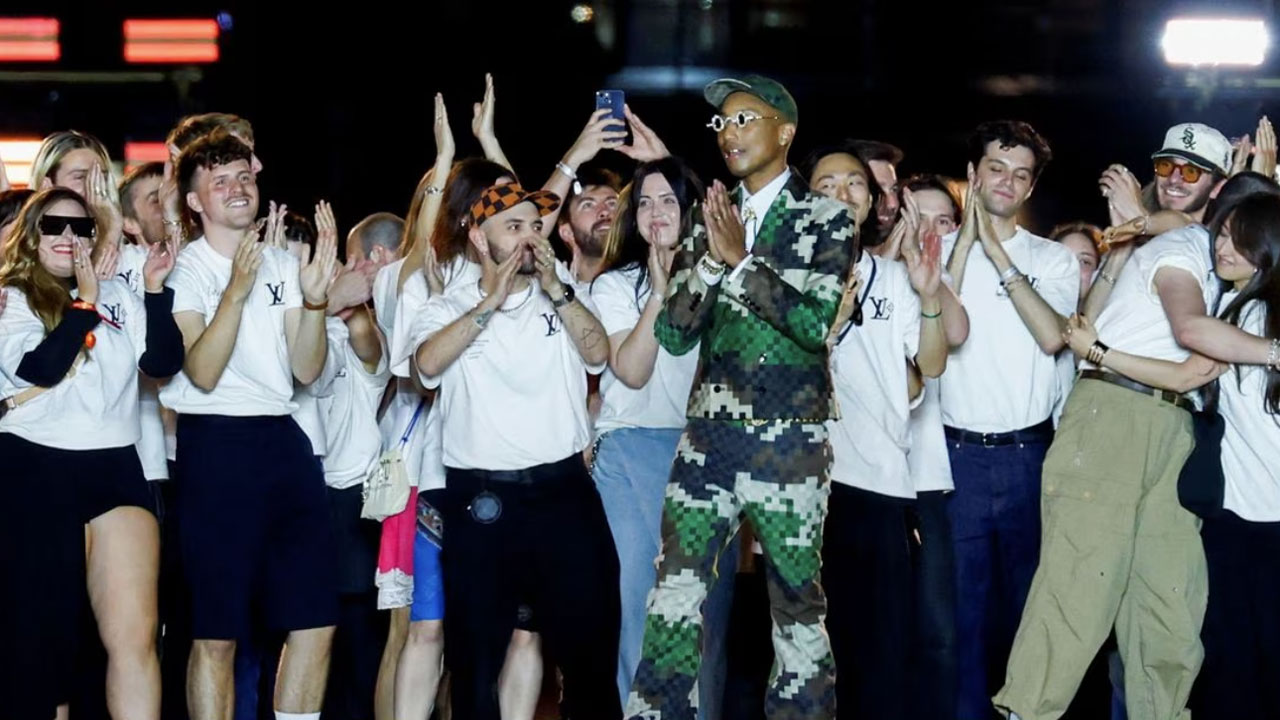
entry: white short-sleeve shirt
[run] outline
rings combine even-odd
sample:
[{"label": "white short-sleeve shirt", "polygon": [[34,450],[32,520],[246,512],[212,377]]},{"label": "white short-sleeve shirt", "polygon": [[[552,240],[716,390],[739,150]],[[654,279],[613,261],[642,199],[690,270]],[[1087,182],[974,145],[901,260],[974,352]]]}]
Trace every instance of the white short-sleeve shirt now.
[{"label": "white short-sleeve shirt", "polygon": [[[592,440],[587,408],[587,373],[599,374],[605,365],[588,366],[582,359],[551,302],[531,277],[527,289],[512,293],[484,330],[439,377],[422,377],[425,387],[439,387],[438,400],[443,422],[443,465],[462,469],[515,470],[558,461],[584,450]],[[474,308],[483,299],[477,282],[460,282],[430,301],[413,325],[414,348]],[[595,311],[588,296],[578,295],[578,299],[591,313]]]},{"label": "white short-sleeve shirt", "polygon": [[[83,450],[122,447],[136,444],[140,438],[138,362],[145,350],[146,320],[144,304],[123,281],[114,278],[100,282],[97,307],[102,320],[94,329],[95,343],[72,376],[62,379],[54,387],[10,411],[0,421],[0,432],[10,432],[32,443],[67,450]],[[16,374],[23,357],[47,337],[42,321],[28,305],[24,292],[9,286],[6,310],[0,314],[0,398],[9,397],[34,386]]]},{"label": "white short-sleeve shirt", "polygon": [[[238,335],[226,367],[213,391],[206,392],[195,386],[183,371],[177,374],[160,393],[162,404],[181,414],[208,414],[234,416],[285,415],[295,412],[293,377],[289,359],[284,319],[286,311],[302,306],[298,260],[285,251],[269,247],[263,250],[262,262],[252,289],[243,307]],[[232,260],[217,253],[203,237],[187,245],[181,253],[167,283],[175,292],[174,313],[192,311],[201,314],[207,326],[212,321],[232,274]]]},{"label": "white short-sleeve shirt", "polygon": [[[647,428],[684,428],[688,402],[698,363],[697,348],[683,355],[673,355],[659,346],[651,377],[642,388],[636,389],[626,386],[609,368],[603,373],[600,383],[602,406],[595,424],[597,434],[624,427]],[[652,292],[647,279],[637,291],[640,268],[633,267],[607,272],[596,278],[589,289],[607,336],[628,332],[634,329]]]},{"label": "white short-sleeve shirt", "polygon": [[369,372],[350,344],[350,335],[344,321],[333,316],[325,320],[329,346],[336,349],[334,376],[328,393],[317,399],[329,449],[323,461],[327,486],[337,489],[344,489],[362,484],[369,469],[380,454],[381,440],[376,416],[378,407],[390,376],[385,349],[374,372]]},{"label": "white short-sleeve shirt", "polygon": [[[1225,480],[1224,507],[1244,519],[1256,522],[1280,522],[1280,429],[1279,416],[1267,412],[1263,402],[1266,395],[1267,371],[1261,366],[1233,366],[1219,379],[1220,397],[1219,411],[1224,419],[1225,429],[1222,444],[1222,461]],[[1255,300],[1246,306],[1241,316],[1241,328],[1260,337],[1266,335],[1266,310],[1263,304]],[[1226,308],[1234,297],[1234,292],[1223,299],[1222,307]]]},{"label": "white short-sleeve shirt", "polygon": [[863,279],[863,323],[849,328],[831,351],[831,371],[840,418],[827,421],[833,456],[831,475],[833,481],[891,497],[913,499],[916,493],[907,462],[910,445],[910,408],[906,362],[917,355],[920,329],[920,304],[903,264],[864,253],[857,264]]},{"label": "white short-sleeve shirt", "polygon": [[[407,428],[412,425],[412,431],[403,451],[407,468],[416,481],[420,491],[439,489],[446,485],[442,451],[443,431],[438,403],[424,408],[417,422],[413,422],[413,414],[421,397],[413,387],[410,377],[411,367],[410,359],[420,343],[413,343],[412,329],[413,321],[423,313],[432,294],[421,271],[407,278],[397,303],[389,345],[391,370],[407,389],[410,402],[397,409],[396,419],[389,442],[399,442]],[[458,283],[475,283],[481,276],[480,266],[460,256],[448,265],[443,272],[446,290]]]},{"label": "white short-sleeve shirt", "polygon": [[[1196,280],[1201,289],[1206,309],[1212,308],[1218,293],[1218,282],[1213,272],[1208,231],[1201,225],[1190,225],[1158,236],[1136,249],[1116,280],[1115,286],[1095,325],[1100,340],[1112,348],[1130,354],[1180,363],[1189,357],[1190,351],[1178,344],[1154,284],[1156,274],[1166,267],[1184,271]],[[1081,366],[1094,367],[1086,362]]]},{"label": "white short-sleeve shirt", "polygon": [[[950,354],[947,371],[940,381],[943,420],[946,425],[982,433],[1008,432],[1033,426],[1049,418],[1058,395],[1056,356],[1044,352],[1022,320],[1000,282],[999,273],[980,243],[975,242],[967,258],[960,297],[968,312],[970,329],[967,341]],[[1003,249],[1041,297],[1057,312],[1067,317],[1076,311],[1080,281],[1079,262],[1072,252],[1061,245],[1018,228],[1013,237],[1003,243]],[[949,257],[955,245],[956,233],[944,237],[944,256]]]}]

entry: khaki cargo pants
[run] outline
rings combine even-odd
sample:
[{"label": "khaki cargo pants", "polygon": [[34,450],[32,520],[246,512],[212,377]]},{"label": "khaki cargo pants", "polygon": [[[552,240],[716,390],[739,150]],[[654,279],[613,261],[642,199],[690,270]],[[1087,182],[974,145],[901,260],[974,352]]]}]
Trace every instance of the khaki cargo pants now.
[{"label": "khaki cargo pants", "polygon": [[1193,444],[1190,414],[1163,401],[1098,380],[1079,380],[1071,394],[1043,469],[1041,557],[1008,663],[1006,683],[993,701],[1006,714],[1011,710],[1025,720],[1051,720],[1064,714],[1088,667],[1114,625],[1125,670],[1125,693],[1129,720],[1167,720],[1190,718],[1185,706],[1203,657],[1200,635],[1208,594],[1206,562],[1198,530],[1199,519],[1179,505],[1176,480]]}]

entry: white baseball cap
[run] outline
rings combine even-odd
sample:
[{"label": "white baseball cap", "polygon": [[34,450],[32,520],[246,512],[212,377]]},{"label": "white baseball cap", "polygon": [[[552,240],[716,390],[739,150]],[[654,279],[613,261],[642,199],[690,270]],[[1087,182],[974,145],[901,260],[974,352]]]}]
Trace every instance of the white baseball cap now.
[{"label": "white baseball cap", "polygon": [[1152,159],[1164,157],[1179,157],[1204,169],[1218,172],[1225,176],[1229,174],[1229,169],[1231,165],[1232,147],[1229,141],[1220,131],[1201,123],[1182,123],[1172,127],[1167,131],[1162,148],[1152,155]]}]

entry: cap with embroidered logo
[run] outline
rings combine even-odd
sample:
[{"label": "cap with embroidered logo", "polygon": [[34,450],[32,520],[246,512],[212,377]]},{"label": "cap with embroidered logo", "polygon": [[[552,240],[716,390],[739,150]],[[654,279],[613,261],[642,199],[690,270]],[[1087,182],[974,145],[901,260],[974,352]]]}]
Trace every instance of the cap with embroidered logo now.
[{"label": "cap with embroidered logo", "polygon": [[1182,123],[1172,127],[1167,131],[1162,148],[1152,155],[1152,159],[1164,157],[1179,157],[1203,169],[1227,175],[1231,165],[1232,147],[1229,141],[1220,131],[1201,123]]},{"label": "cap with embroidered logo", "polygon": [[713,81],[704,87],[704,97],[708,103],[719,110],[730,94],[742,92],[756,97],[777,110],[782,118],[791,123],[798,122],[798,111],[795,99],[781,83],[760,75],[751,74],[736,78],[722,78]]}]

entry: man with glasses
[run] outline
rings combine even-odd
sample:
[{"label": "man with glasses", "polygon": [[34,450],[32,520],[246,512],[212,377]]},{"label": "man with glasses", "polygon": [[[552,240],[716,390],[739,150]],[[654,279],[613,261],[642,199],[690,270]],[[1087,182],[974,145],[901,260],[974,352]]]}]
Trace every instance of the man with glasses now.
[{"label": "man with glasses", "polygon": [[1144,200],[1144,191],[1135,175],[1122,165],[1112,164],[1101,176],[1099,183],[1103,196],[1107,198],[1112,227],[1136,222],[1142,234],[1157,234],[1146,232],[1152,209],[1176,211],[1186,216],[1188,222],[1201,223],[1208,203],[1217,187],[1227,178],[1231,160],[1231,145],[1225,136],[1214,128],[1198,123],[1181,123],[1167,130],[1162,148],[1152,155],[1154,175],[1154,197]]},{"label": "man with glasses", "polygon": [[818,579],[831,456],[824,422],[835,414],[825,341],[836,313],[854,247],[854,227],[844,205],[810,192],[806,181],[787,167],[787,154],[797,130],[796,102],[780,83],[757,75],[710,82],[703,95],[718,112],[709,122],[729,171],[742,182],[734,191],[714,182],[675,258],[664,306],[654,326],[659,344],[677,356],[699,348],[700,362],[664,506],[663,543],[656,588],[650,593],[643,652],[626,716],[646,720],[694,717],[700,659],[701,607],[715,578],[713,568],[744,515],[752,521],[764,550],[774,626],[775,666],[764,706],[769,717],[835,718],[834,665],[823,621],[827,604]]}]

